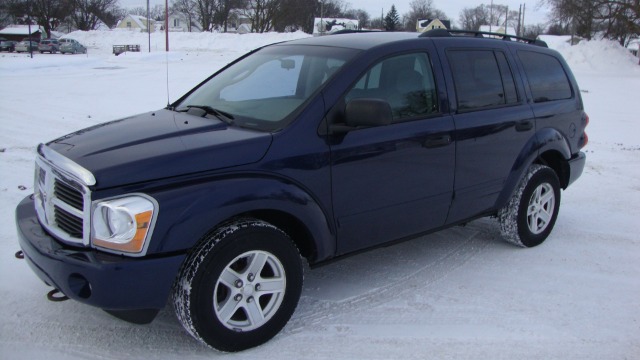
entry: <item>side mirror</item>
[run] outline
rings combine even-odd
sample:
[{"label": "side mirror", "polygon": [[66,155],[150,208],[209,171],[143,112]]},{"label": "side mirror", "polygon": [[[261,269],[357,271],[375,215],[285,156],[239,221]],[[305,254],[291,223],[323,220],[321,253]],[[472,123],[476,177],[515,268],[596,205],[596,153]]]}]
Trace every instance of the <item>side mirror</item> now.
[{"label": "side mirror", "polygon": [[328,134],[345,134],[358,128],[374,127],[388,125],[392,122],[393,117],[390,104],[385,100],[374,98],[360,98],[349,101],[345,107],[344,116],[344,123],[332,124],[327,128],[328,132],[319,131],[319,135]]},{"label": "side mirror", "polygon": [[345,113],[346,125],[352,127],[367,127],[382,126],[390,124],[393,118],[390,104],[385,100],[373,98],[363,98],[351,100],[346,106]]}]

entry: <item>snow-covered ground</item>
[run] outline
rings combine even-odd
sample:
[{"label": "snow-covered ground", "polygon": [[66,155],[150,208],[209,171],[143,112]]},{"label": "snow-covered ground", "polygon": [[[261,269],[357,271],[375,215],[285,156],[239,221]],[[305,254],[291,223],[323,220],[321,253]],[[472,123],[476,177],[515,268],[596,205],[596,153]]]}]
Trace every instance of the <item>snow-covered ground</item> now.
[{"label": "snow-covered ground", "polygon": [[[13,211],[18,202],[32,191],[34,149],[37,144],[90,125],[165,106],[209,74],[245,52],[263,44],[307,36],[301,33],[284,35],[172,34],[170,54],[164,54],[164,35],[154,33],[149,54],[146,35],[123,32],[76,33],[70,35],[90,47],[88,55],[37,55],[33,56],[0,53],[0,359],[201,359],[205,358],[278,359],[640,359],[640,123],[640,65],[616,44],[597,41],[570,47],[552,38],[546,40],[564,54],[576,74],[590,119],[587,167],[582,177],[563,194],[561,210],[554,232],[542,246],[523,250],[502,242],[493,219],[485,219],[398,245],[371,251],[307,272],[301,303],[289,324],[275,339],[260,347],[230,356],[214,352],[187,336],[168,306],[151,325],[139,326],[120,321],[95,308],[72,301],[53,303],[44,298],[48,289],[14,253],[18,250]],[[142,44],[143,52],[111,56],[113,44]],[[169,65],[168,97],[166,61]]]}]

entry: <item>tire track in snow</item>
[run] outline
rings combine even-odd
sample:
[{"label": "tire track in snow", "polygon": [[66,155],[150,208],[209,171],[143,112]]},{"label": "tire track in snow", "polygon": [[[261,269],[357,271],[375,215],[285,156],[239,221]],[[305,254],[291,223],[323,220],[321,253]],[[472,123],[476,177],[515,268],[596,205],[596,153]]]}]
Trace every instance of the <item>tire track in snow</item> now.
[{"label": "tire track in snow", "polygon": [[[484,250],[491,242],[492,235],[483,223],[474,223],[464,227],[458,227],[432,234],[403,243],[361,254],[350,264],[346,266],[344,276],[323,279],[323,276],[313,273],[325,271],[323,267],[307,273],[302,297],[297,310],[281,334],[290,334],[297,333],[323,322],[327,319],[337,318],[364,307],[374,307],[390,302],[418,289],[427,287],[463,265]],[[378,253],[392,250],[397,247],[398,254],[390,255],[386,260],[397,262],[392,267],[384,266],[394,272],[380,285],[351,296],[340,299],[324,299],[311,293],[316,286],[318,293],[328,290],[337,282],[343,281],[349,273],[358,272],[357,266],[362,265],[374,268],[380,264],[376,259]],[[407,259],[424,262],[412,268],[403,270],[400,263]],[[344,259],[327,267],[337,267],[341,263],[352,259]]]}]

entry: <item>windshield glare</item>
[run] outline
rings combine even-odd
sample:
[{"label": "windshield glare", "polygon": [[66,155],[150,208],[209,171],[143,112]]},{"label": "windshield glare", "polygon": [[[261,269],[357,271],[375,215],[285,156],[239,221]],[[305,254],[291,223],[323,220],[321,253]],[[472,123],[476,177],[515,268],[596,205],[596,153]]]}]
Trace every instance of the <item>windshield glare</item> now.
[{"label": "windshield glare", "polygon": [[276,130],[282,128],[291,121],[294,113],[350,58],[355,54],[354,50],[346,49],[293,45],[279,45],[265,48],[239,61],[200,86],[176,106],[178,111],[184,110],[191,106],[206,106],[233,115],[236,125],[266,130]]}]

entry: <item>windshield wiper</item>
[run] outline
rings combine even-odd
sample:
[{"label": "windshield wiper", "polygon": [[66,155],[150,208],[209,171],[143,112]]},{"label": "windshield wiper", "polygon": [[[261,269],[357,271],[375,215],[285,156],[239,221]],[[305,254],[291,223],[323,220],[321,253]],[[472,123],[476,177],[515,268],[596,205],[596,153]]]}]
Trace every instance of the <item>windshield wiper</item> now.
[{"label": "windshield wiper", "polygon": [[208,114],[214,115],[223,121],[229,124],[233,124],[234,116],[229,113],[212,107],[207,105],[186,105],[186,109],[176,110],[182,112],[187,112],[189,109],[194,108],[200,109],[204,111]]}]

